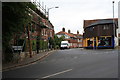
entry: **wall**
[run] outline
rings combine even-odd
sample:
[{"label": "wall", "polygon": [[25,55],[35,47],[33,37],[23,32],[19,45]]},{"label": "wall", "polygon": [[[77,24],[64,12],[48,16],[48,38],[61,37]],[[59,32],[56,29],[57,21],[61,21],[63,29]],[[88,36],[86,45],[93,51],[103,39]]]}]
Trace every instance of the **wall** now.
[{"label": "wall", "polygon": [[[120,35],[120,0],[118,3],[118,32]],[[120,44],[120,36],[118,36],[119,42]],[[120,45],[119,44],[119,46],[120,46]]]},{"label": "wall", "polygon": [[[90,38],[100,36],[109,36],[113,35],[113,29],[112,25],[114,24],[104,24],[106,25],[98,25],[91,27],[89,27],[85,29],[84,38]],[[108,27],[108,29],[104,29],[104,26],[107,27]]]}]

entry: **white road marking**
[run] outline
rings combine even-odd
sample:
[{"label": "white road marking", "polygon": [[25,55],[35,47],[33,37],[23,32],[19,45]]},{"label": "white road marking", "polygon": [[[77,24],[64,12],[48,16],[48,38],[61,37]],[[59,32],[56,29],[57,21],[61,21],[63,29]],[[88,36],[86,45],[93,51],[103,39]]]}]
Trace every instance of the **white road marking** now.
[{"label": "white road marking", "polygon": [[74,69],[69,69],[64,71],[63,71],[53,74],[43,77],[41,78],[47,78],[58,75],[63,73],[68,72]]}]

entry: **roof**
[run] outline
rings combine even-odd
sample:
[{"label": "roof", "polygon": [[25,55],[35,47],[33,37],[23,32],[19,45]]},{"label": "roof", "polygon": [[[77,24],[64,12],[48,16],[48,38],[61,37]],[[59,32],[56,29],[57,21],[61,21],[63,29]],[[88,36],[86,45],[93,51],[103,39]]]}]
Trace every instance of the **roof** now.
[{"label": "roof", "polygon": [[79,39],[80,39],[84,36],[81,34],[77,34],[69,33],[61,31],[55,34],[58,34],[56,35],[65,34],[69,36],[72,37]]},{"label": "roof", "polygon": [[[100,24],[109,24],[113,23],[113,19],[111,18],[109,19],[101,19],[89,20],[84,20],[84,27],[83,25],[84,28],[94,26]],[[115,22],[119,21],[118,20],[118,18],[114,18]]]},{"label": "roof", "polygon": [[64,39],[66,40],[70,43],[78,43],[77,40],[69,39]]},{"label": "roof", "polygon": [[65,34],[71,37],[77,37],[75,35],[65,32],[61,31],[55,34],[57,34],[57,35],[61,34]]},{"label": "roof", "polygon": [[108,24],[113,23],[113,20],[101,20],[97,21],[94,23],[88,26],[88,27],[93,26],[100,24]]},{"label": "roof", "polygon": [[81,34],[74,34],[77,38],[78,39],[84,38],[83,37],[83,35]]}]

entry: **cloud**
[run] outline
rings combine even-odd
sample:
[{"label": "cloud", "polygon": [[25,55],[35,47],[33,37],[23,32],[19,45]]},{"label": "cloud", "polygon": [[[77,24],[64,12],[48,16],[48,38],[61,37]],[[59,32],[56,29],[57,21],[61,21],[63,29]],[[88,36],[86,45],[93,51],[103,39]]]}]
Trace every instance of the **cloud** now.
[{"label": "cloud", "polygon": [[[55,27],[55,32],[57,32],[61,31],[63,27],[65,27],[67,31],[69,29],[72,31],[70,32],[76,33],[77,30],[79,30],[81,34],[83,31],[83,20],[92,19],[97,19],[112,18],[113,14],[112,5],[112,0],[86,0],[88,1],[84,0],[43,0],[47,6],[48,7],[60,6],[59,7],[58,9],[51,9],[50,12],[50,20],[53,24]],[[115,0],[115,17],[118,17],[118,1],[120,0]]]}]

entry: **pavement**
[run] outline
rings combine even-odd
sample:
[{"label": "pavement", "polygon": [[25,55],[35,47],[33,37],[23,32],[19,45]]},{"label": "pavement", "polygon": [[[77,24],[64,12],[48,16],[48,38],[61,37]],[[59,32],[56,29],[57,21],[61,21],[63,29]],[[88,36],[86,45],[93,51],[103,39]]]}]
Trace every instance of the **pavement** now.
[{"label": "pavement", "polygon": [[51,54],[51,53],[55,51],[56,50],[51,50],[46,52],[40,52],[39,54],[35,54],[35,55],[31,57],[33,58],[28,57],[24,59],[21,61],[14,63],[12,63],[2,64],[2,71],[4,71],[13,70],[13,69],[22,67],[27,66],[33,64],[38,61],[43,59]]}]

